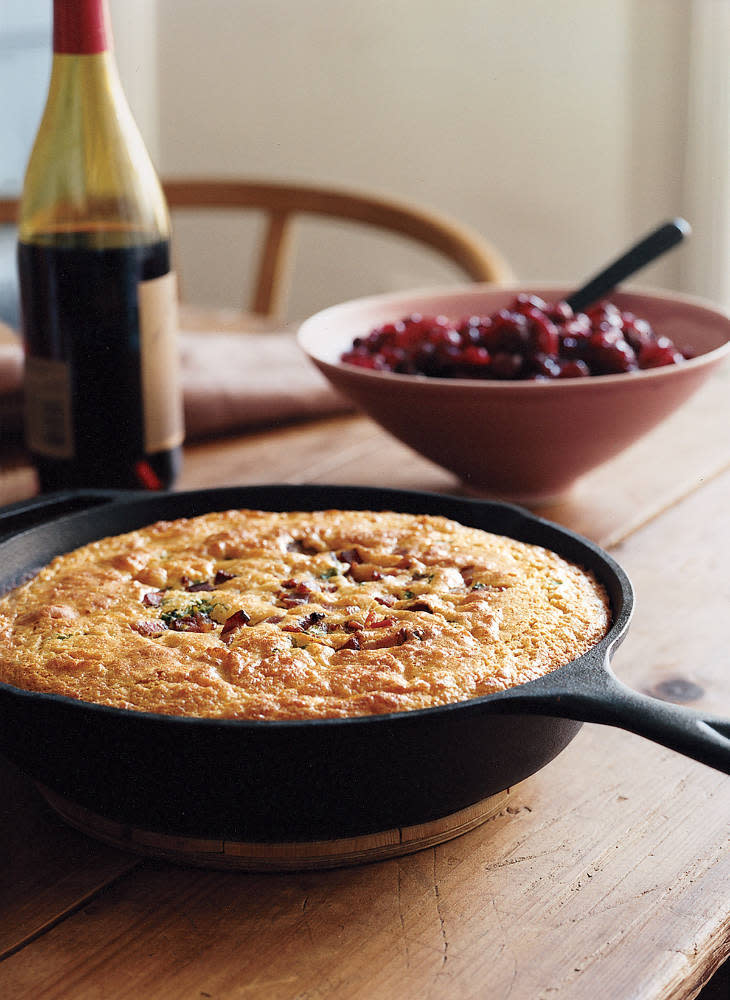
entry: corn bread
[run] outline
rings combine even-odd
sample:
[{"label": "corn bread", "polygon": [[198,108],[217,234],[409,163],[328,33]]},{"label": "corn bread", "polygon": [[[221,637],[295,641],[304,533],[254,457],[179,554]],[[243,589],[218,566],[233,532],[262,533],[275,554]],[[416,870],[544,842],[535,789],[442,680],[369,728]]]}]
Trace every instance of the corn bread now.
[{"label": "corn bread", "polygon": [[29,582],[0,599],[0,680],[16,687],[129,709],[175,715],[263,720],[333,718],[420,709],[473,698],[529,681],[567,663],[592,647],[609,630],[610,614],[606,593],[589,573],[548,550],[434,516],[362,511],[273,512],[234,510],[169,521],[91,543],[53,560]]}]

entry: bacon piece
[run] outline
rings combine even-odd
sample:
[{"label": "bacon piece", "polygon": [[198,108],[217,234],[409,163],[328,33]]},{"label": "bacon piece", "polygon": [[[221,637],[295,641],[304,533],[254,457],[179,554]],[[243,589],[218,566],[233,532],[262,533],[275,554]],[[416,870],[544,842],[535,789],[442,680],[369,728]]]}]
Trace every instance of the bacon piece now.
[{"label": "bacon piece", "polygon": [[356,634],[354,634],[338,649],[343,650],[357,650],[361,649],[361,642],[360,637]]},{"label": "bacon piece", "polygon": [[186,586],[186,590],[189,592],[204,592],[213,591],[214,587],[212,583],[205,581],[197,583]]},{"label": "bacon piece", "polygon": [[353,579],[357,582],[361,582],[378,581],[382,579],[383,574],[372,564],[362,564],[360,565],[352,565],[350,569],[350,573]]},{"label": "bacon piece", "polygon": [[314,588],[313,588],[303,581],[298,581],[293,579],[289,579],[282,582],[282,587],[286,590],[293,590],[296,596],[308,596],[314,592]]},{"label": "bacon piece", "polygon": [[282,607],[291,608],[309,603],[309,597],[290,597],[281,595],[278,599],[278,602]]},{"label": "bacon piece", "polygon": [[290,632],[304,632],[310,627],[325,618],[325,614],[322,612],[312,612],[302,619],[294,625],[283,626],[282,630]]},{"label": "bacon piece", "polygon": [[130,627],[139,634],[145,637],[149,637],[156,636],[167,630],[167,625],[163,622],[159,620],[148,620],[131,624]]},{"label": "bacon piece", "polygon": [[279,591],[276,596],[280,604],[286,607],[293,607],[302,604],[309,603],[312,595],[319,592],[314,589],[302,581],[290,580],[282,582],[282,587],[287,589]]},{"label": "bacon piece", "polygon": [[237,575],[224,570],[218,570],[215,575],[214,580],[214,584],[218,585],[228,581],[234,578]]},{"label": "bacon piece", "polygon": [[432,608],[426,601],[418,600],[406,606],[405,610],[414,611],[425,611],[430,613],[434,613]]},{"label": "bacon piece", "polygon": [[230,643],[232,637],[232,633],[240,627],[247,625],[250,621],[250,616],[242,609],[227,618],[223,625],[220,635],[221,640],[226,644]]},{"label": "bacon piece", "polygon": [[351,632],[356,631],[362,630],[364,627],[363,623],[357,621],[357,620],[352,619],[345,622],[344,627],[346,630]]},{"label": "bacon piece", "polygon": [[381,595],[374,598],[377,603],[386,607],[392,607],[396,601],[395,597],[391,595]]},{"label": "bacon piece", "polygon": [[413,638],[423,638],[423,633],[419,630],[413,630],[403,627],[396,632],[376,639],[367,641],[361,648],[368,650],[380,649],[399,646]]},{"label": "bacon piece", "polygon": [[207,615],[203,614],[199,611],[196,611],[191,614],[172,619],[169,626],[170,630],[181,632],[191,632],[200,633],[212,631],[216,628],[216,623]]},{"label": "bacon piece", "polygon": [[144,595],[142,603],[146,606],[151,607],[158,607],[162,604],[164,593],[162,590],[149,592]]},{"label": "bacon piece", "polygon": [[348,563],[352,566],[354,564],[360,564],[364,561],[356,548],[350,548],[337,553],[337,558],[339,562]]},{"label": "bacon piece", "polygon": [[395,624],[395,619],[392,617],[385,617],[381,619],[378,619],[375,613],[371,611],[367,616],[364,624],[367,629],[387,627],[391,626]]}]

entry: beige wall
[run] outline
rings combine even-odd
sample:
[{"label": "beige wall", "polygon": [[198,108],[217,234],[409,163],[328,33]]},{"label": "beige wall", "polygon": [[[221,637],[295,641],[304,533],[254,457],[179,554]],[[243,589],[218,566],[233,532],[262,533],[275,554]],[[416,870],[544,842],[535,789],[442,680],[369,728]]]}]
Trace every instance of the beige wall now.
[{"label": "beige wall", "polygon": [[126,96],[150,153],[159,163],[159,122],[160,114],[158,76],[158,50],[157,28],[158,0],[109,0],[116,57]]},{"label": "beige wall", "polygon": [[[524,280],[580,280],[661,218],[683,213],[683,153],[686,124],[686,52],[689,0],[332,0],[160,0],[154,4],[131,1],[152,30],[157,19],[159,118],[142,110],[141,120],[163,174],[238,175],[321,181],[372,188],[429,204],[471,223],[499,246]],[[383,240],[347,241],[340,229],[319,223],[304,234],[293,306],[298,315],[352,294],[443,280],[452,274],[447,267],[422,265],[420,255],[392,252]],[[179,240],[191,250],[201,242],[206,252],[186,272],[186,292],[201,301],[238,301],[253,232],[228,225],[223,233],[180,223]],[[643,284],[678,284],[682,258],[678,255],[642,275]],[[123,74],[145,76],[143,52],[138,62],[119,51]]]}]

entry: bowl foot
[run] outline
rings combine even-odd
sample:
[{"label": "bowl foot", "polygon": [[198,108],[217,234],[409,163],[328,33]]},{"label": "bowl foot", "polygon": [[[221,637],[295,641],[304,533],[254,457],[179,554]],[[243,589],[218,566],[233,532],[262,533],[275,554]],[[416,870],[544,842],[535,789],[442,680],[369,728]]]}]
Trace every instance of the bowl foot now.
[{"label": "bowl foot", "polygon": [[467,481],[461,480],[461,486],[463,494],[476,499],[491,500],[515,504],[531,508],[538,508],[566,500],[573,493],[576,483],[571,483],[561,489],[548,492],[536,492],[502,491],[485,487],[480,487]]},{"label": "bowl foot", "polygon": [[475,828],[502,810],[509,799],[509,790],[499,792],[455,813],[426,823],[349,838],[306,842],[250,843],[213,839],[205,839],[155,832],[125,825],[98,815],[39,784],[38,788],[47,803],[63,820],[84,833],[120,849],[177,863],[205,868],[248,871],[286,871],[334,868],[382,860],[414,852],[450,840]]}]

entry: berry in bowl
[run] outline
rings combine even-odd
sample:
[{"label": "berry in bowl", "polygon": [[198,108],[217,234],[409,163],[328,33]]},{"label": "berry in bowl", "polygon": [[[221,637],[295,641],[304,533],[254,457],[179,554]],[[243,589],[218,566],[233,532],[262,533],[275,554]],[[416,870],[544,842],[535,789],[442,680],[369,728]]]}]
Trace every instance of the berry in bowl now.
[{"label": "berry in bowl", "polygon": [[359,299],[326,309],[307,320],[300,329],[299,345],[333,385],[388,431],[421,454],[456,474],[469,490],[527,502],[545,501],[565,493],[580,476],[618,454],[686,401],[730,351],[730,315],[709,303],[670,293],[617,292],[584,313],[574,314],[563,300],[570,292],[564,288],[518,289],[472,284]]},{"label": "berry in bowl", "polygon": [[623,373],[679,363],[693,355],[690,351],[681,352],[667,336],[658,336],[648,322],[605,301],[584,312],[575,313],[565,301],[549,303],[536,295],[523,292],[492,315],[471,315],[459,319],[415,313],[377,327],[364,337],[357,336],[339,360],[371,370],[444,378],[531,379],[570,378]]}]

